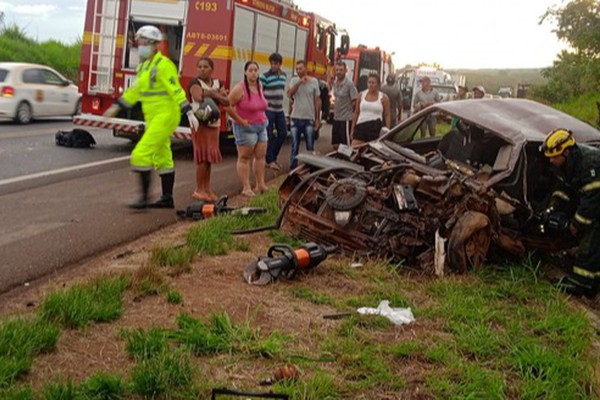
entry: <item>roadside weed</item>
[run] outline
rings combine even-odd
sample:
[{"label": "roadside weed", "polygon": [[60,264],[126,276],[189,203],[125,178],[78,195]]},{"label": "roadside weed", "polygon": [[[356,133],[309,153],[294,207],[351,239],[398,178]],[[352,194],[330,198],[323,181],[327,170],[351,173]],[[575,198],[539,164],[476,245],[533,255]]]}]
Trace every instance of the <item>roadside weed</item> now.
[{"label": "roadside weed", "polygon": [[0,389],[0,398],[4,400],[34,400],[34,390],[30,387],[12,387],[5,390]]},{"label": "roadside weed", "polygon": [[342,399],[342,397],[338,392],[334,383],[330,375],[324,372],[318,372],[308,380],[299,380],[295,381],[289,380],[278,382],[274,385],[274,392],[277,393],[288,394],[292,400],[335,400]]},{"label": "roadside weed", "polygon": [[38,318],[27,319],[23,318],[13,318],[0,323],[0,388],[8,387],[16,382],[18,378],[28,372],[35,356],[43,352],[49,351],[55,347],[59,336],[59,328],[54,324],[42,319]]},{"label": "roadside weed", "polygon": [[167,247],[160,246],[152,250],[150,257],[150,264],[162,267],[169,267],[169,272],[167,273],[171,276],[178,276],[184,273],[187,273],[191,271],[191,263],[195,255],[195,252],[187,246]]},{"label": "roadside weed", "polygon": [[276,190],[272,189],[250,200],[250,207],[261,207],[266,209],[267,213],[243,216],[235,214],[224,214],[202,221],[193,227],[189,232],[187,236],[187,241],[188,245],[193,251],[212,256],[219,255],[224,255],[233,250],[245,251],[249,250],[249,243],[234,236],[231,232],[235,231],[273,225],[279,212],[277,205],[277,194]]},{"label": "roadside weed", "polygon": [[137,363],[131,371],[132,391],[137,394],[145,398],[156,398],[165,395],[168,397],[175,391],[185,389],[191,386],[193,375],[193,371],[189,353],[182,349],[175,349],[175,350],[163,352],[153,357],[139,359]]},{"label": "roadside weed", "polygon": [[106,322],[114,320],[120,317],[123,311],[122,297],[123,293],[130,285],[129,279],[125,277],[114,277],[110,278],[98,278],[85,285],[77,284],[67,290],[52,293],[45,298],[41,306],[40,316],[46,320],[56,322],[67,328],[79,328],[87,326],[91,322]]},{"label": "roadside weed", "polygon": [[291,290],[291,294],[296,298],[309,301],[314,304],[321,305],[333,305],[334,301],[329,295],[321,293],[316,292],[310,289],[304,288],[297,288]]},{"label": "roadside weed", "polygon": [[168,348],[167,335],[164,330],[157,328],[152,328],[146,331],[141,329],[129,330],[125,330],[121,331],[121,337],[125,339],[126,343],[126,350],[128,355],[138,360],[155,357],[165,352]]},{"label": "roadside weed", "polygon": [[81,384],[80,389],[84,399],[89,400],[117,400],[124,399],[128,390],[127,382],[123,380],[120,376],[101,372],[96,372]]},{"label": "roadside weed", "polygon": [[178,304],[182,304],[183,300],[182,294],[180,292],[173,290],[171,290],[166,293],[166,300],[171,304],[177,305]]},{"label": "roadside weed", "polygon": [[141,266],[132,274],[132,285],[135,292],[141,297],[157,295],[168,289],[168,284],[166,283],[164,275],[162,274],[157,266],[148,263]]},{"label": "roadside weed", "polygon": [[74,382],[70,378],[63,382],[63,379],[59,378],[51,382],[46,383],[42,389],[42,398],[45,400],[77,400],[81,398],[78,392],[77,387]]}]

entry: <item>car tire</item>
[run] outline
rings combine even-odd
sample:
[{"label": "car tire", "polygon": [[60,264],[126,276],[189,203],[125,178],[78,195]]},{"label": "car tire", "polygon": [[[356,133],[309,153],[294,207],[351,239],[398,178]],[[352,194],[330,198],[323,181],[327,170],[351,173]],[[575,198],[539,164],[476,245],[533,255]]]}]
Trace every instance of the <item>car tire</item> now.
[{"label": "car tire", "polygon": [[27,102],[23,101],[22,102],[18,104],[16,111],[15,117],[15,121],[21,124],[26,124],[30,123],[33,118],[33,114],[31,106]]},{"label": "car tire", "polygon": [[82,102],[81,99],[79,99],[76,104],[74,111],[73,116],[80,115],[81,113]]}]

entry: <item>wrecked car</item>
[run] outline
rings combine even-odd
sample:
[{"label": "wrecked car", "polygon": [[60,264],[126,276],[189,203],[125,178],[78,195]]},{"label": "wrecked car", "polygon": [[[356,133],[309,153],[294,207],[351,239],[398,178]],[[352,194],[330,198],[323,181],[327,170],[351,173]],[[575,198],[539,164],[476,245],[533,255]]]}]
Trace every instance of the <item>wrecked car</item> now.
[{"label": "wrecked car", "polygon": [[[538,149],[548,132],[559,127],[570,129],[579,143],[600,144],[600,132],[584,122],[537,102],[519,99],[441,102],[407,119],[375,141],[355,148],[342,146],[335,152],[325,155],[300,154],[299,160],[302,164],[289,174],[279,189],[279,199],[286,225],[301,238],[323,244],[336,246],[345,253],[360,256],[384,258],[414,265],[443,265],[460,271],[483,266],[491,248],[520,256],[530,250],[555,251],[572,247],[577,243],[570,235],[548,229],[540,217],[556,182],[549,163]],[[432,112],[440,112],[452,117],[452,126],[438,126],[438,137],[421,139],[419,128],[422,121]]]}]

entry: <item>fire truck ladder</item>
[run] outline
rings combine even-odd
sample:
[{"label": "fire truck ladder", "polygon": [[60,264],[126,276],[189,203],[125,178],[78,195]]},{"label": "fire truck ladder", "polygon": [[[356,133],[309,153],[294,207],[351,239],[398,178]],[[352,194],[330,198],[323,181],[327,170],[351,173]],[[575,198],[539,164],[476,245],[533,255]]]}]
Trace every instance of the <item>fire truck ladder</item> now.
[{"label": "fire truck ladder", "polygon": [[93,94],[101,93],[104,94],[113,94],[114,90],[113,85],[114,68],[117,39],[117,19],[120,0],[94,0],[93,8],[94,12],[92,27],[91,38],[90,67],[88,81],[88,93]]}]

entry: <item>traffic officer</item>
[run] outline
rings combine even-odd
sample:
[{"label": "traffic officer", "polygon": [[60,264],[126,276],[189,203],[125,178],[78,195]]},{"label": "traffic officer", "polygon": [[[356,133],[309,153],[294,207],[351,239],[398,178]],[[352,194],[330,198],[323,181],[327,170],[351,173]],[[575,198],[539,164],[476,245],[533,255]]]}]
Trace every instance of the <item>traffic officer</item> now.
[{"label": "traffic officer", "polygon": [[578,250],[576,260],[571,272],[561,281],[566,292],[573,295],[592,297],[596,295],[600,286],[600,149],[581,144],[577,144],[571,131],[564,129],[557,129],[549,132],[540,148],[553,166],[559,182],[557,189],[552,193],[551,204],[558,205],[568,203],[576,205],[576,211],[572,218],[562,225],[578,239]]},{"label": "traffic officer", "polygon": [[[186,113],[191,128],[198,129],[199,122],[186,98],[186,95],[179,82],[177,69],[174,63],[157,50],[157,45],[162,39],[162,34],[156,26],[147,25],[141,27],[136,34],[140,61],[136,69],[136,80],[114,104],[103,114],[108,117],[116,116],[121,109],[132,107],[141,100],[146,127],[144,134],[133,150],[131,157],[132,168],[139,174],[141,185],[141,196],[138,202],[129,205],[132,209],[142,209],[147,207],[162,208],[174,208],[173,189],[175,176],[174,165],[169,138],[179,125],[182,112]],[[148,194],[152,168],[156,169],[161,179],[162,197],[154,203],[148,203]]]}]

